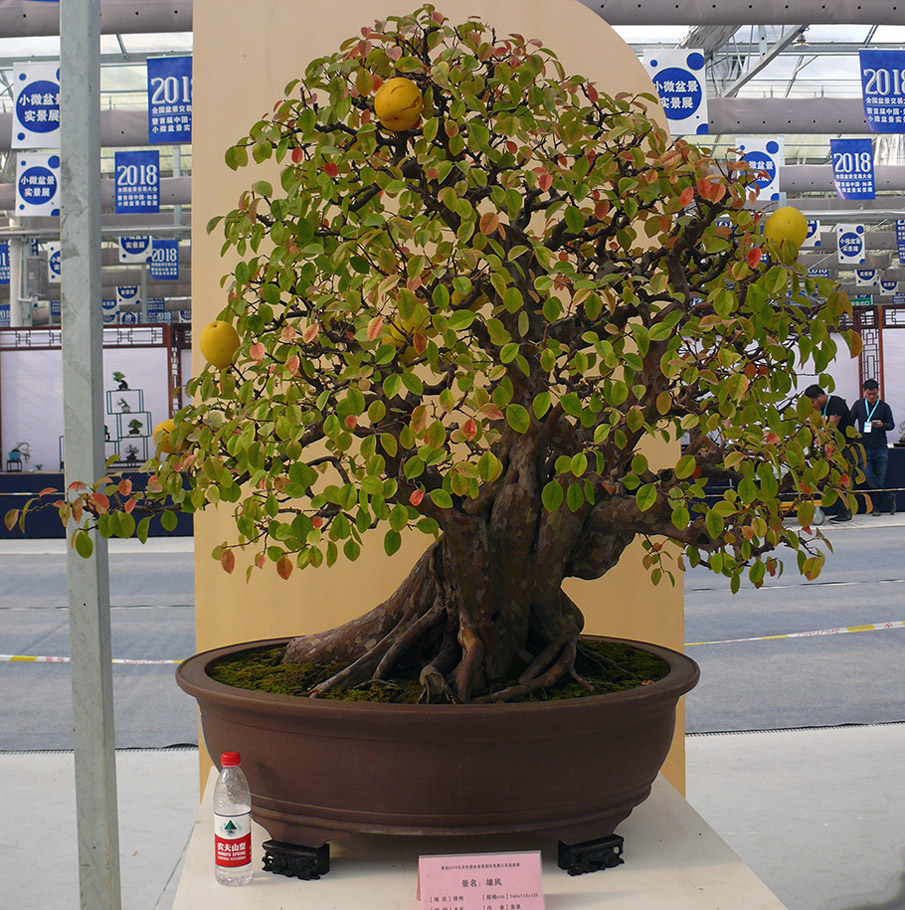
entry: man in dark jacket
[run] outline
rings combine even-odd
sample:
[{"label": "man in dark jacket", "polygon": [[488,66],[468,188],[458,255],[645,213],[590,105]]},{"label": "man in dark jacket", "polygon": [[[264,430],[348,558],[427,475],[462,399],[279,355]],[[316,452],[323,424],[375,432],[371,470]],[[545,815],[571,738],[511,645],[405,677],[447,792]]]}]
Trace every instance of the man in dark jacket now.
[{"label": "man in dark jacket", "polygon": [[[847,438],[846,430],[855,425],[850,410],[844,398],[834,395],[829,395],[818,385],[814,384],[805,389],[804,395],[810,400],[813,407],[821,412],[828,424],[836,428]],[[851,520],[852,516],[851,511],[843,505],[841,510],[829,519],[833,522],[846,522]],[[857,457],[850,446],[846,446],[845,450],[847,461],[857,463]]]},{"label": "man in dark jacket", "polygon": [[[882,490],[885,485],[888,457],[887,431],[893,430],[895,425],[890,406],[879,397],[879,387],[877,381],[869,378],[862,385],[863,397],[852,406],[851,415],[856,427],[861,433],[861,442],[864,448],[865,460],[863,467],[867,487],[872,490]],[[895,494],[890,491],[872,495],[874,515],[880,514],[881,510],[896,514]]]}]

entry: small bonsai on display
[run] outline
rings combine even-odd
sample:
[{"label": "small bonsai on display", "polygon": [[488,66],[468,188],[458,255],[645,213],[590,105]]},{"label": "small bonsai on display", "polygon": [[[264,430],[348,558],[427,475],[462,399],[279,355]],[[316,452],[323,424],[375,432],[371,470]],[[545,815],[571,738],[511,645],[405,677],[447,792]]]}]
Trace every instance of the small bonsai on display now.
[{"label": "small bonsai on display", "polygon": [[115,371],[113,374],[113,380],[118,383],[117,390],[129,390],[129,386],[126,380],[125,374],[120,371]]},{"label": "small bonsai on display", "polygon": [[[805,361],[830,389],[837,330],[855,353],[860,339],[842,324],[852,311],[844,292],[799,265],[795,241],[764,238],[752,170],[743,162],[726,162],[681,139],[670,143],[653,95],[608,97],[584,77],[566,72],[551,49],[517,35],[499,35],[477,19],[454,25],[429,5],[412,14],[375,23],[308,67],[249,134],[225,153],[234,170],[265,162],[278,181],[252,177],[236,208],[208,226],[222,231],[230,262],[221,312],[199,339],[210,364],[186,386],[191,404],[180,411],[140,500],[127,481],[71,488],[60,507],[64,519],[88,516],[105,536],[147,535],[147,517],[135,525],[134,505],[162,509],[165,528],[175,525],[173,510],[232,509],[236,535],[213,551],[225,570],[293,572],[358,558],[366,531],[381,528],[385,553],[395,554],[408,528],[425,534],[426,550],[398,590],[354,623],[290,642],[284,662],[329,661],[337,669],[308,693],[389,680],[399,666],[417,667],[422,700],[511,701],[570,678],[582,687],[581,609],[562,591],[565,578],[596,579],[608,572],[637,538],[653,583],[668,582],[685,566],[706,566],[736,591],[745,575],[757,586],[782,569],[776,549],[790,548],[799,572],[813,580],[824,565],[823,534],[811,526],[817,489],[825,506],[840,497],[851,506],[852,475],[837,433],[796,389]],[[649,440],[674,444],[669,458],[650,458]],[[731,481],[717,496],[704,497],[713,476]],[[790,503],[801,527],[783,527],[783,503]],[[75,535],[79,552],[91,552],[91,538],[84,528]]]},{"label": "small bonsai on display", "polygon": [[140,435],[144,426],[144,422],[136,418],[132,418],[128,424],[130,435]]}]

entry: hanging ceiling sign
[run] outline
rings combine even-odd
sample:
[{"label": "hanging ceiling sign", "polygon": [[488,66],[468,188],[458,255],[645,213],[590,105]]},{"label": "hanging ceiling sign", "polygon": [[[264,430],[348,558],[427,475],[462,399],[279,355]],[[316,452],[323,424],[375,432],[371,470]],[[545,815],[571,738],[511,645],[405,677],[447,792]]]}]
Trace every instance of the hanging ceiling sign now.
[{"label": "hanging ceiling sign", "polygon": [[165,298],[161,297],[149,297],[147,301],[146,308],[149,314],[163,311],[166,309]]},{"label": "hanging ceiling sign", "polygon": [[147,59],[148,113],[149,119],[148,127],[149,143],[154,144],[164,143],[171,144],[191,142],[192,110],[192,56],[182,57],[152,58]]},{"label": "hanging ceiling sign", "polygon": [[864,306],[873,306],[873,296],[869,294],[864,295],[859,295],[850,297],[850,301],[853,307]]},{"label": "hanging ceiling sign", "polygon": [[771,138],[759,137],[736,137],[736,147],[741,157],[745,160],[749,166],[760,173],[752,186],[758,190],[760,201],[779,200],[780,188],[780,170],[785,158],[784,145],[784,137]]},{"label": "hanging ceiling sign", "polygon": [[877,282],[877,270],[873,269],[856,269],[855,274],[857,287],[865,287],[876,286]]},{"label": "hanging ceiling sign", "polygon": [[62,255],[60,242],[45,242],[47,255],[48,275],[48,281],[52,284],[61,284]]},{"label": "hanging ceiling sign", "polygon": [[879,282],[880,296],[887,297],[893,297],[898,291],[899,282],[895,280],[887,280],[881,279]]},{"label": "hanging ceiling sign", "polygon": [[123,324],[133,325],[138,324],[140,314],[133,312],[124,312],[120,314],[120,323]]},{"label": "hanging ceiling sign", "polygon": [[190,309],[186,310],[179,310],[179,320],[184,323],[191,323],[191,310]]},{"label": "hanging ceiling sign", "polygon": [[18,64],[13,69],[14,110],[10,148],[15,149],[59,149],[60,142],[60,69],[58,64]]},{"label": "hanging ceiling sign", "polygon": [[60,214],[59,199],[60,158],[58,154],[51,154],[36,152],[28,152],[17,155],[16,204],[16,214],[20,216],[55,216]]},{"label": "hanging ceiling sign", "polygon": [[871,139],[831,139],[831,152],[835,185],[838,199],[875,199],[875,186],[873,164],[873,151]]},{"label": "hanging ceiling sign", "polygon": [[119,315],[119,307],[116,298],[102,299],[102,322],[106,324],[117,323]]},{"label": "hanging ceiling sign", "polygon": [[159,211],[159,152],[155,150],[115,152],[115,210],[116,214],[133,213],[155,213]]},{"label": "hanging ceiling sign", "polygon": [[807,234],[805,239],[801,245],[803,247],[820,247],[821,243],[820,224],[819,220],[815,220],[807,219]]},{"label": "hanging ceiling sign", "polygon": [[827,268],[808,268],[808,276],[815,277],[830,278],[830,270]]},{"label": "hanging ceiling sign", "polygon": [[860,265],[866,261],[865,250],[864,226],[860,224],[846,224],[838,223],[836,228],[838,251],[838,264],[843,265]]},{"label": "hanging ceiling sign", "polygon": [[10,280],[9,244],[7,240],[0,244],[0,284],[9,284]]},{"label": "hanging ceiling sign", "polygon": [[152,250],[152,238],[148,235],[134,235],[130,236],[119,236],[119,262],[132,264],[145,263],[150,261]]},{"label": "hanging ceiling sign", "polygon": [[177,280],[179,276],[178,249],[178,240],[158,240],[154,239],[149,271],[151,280]]},{"label": "hanging ceiling sign", "polygon": [[703,51],[684,48],[660,51],[650,59],[643,62],[654,83],[672,133],[677,134],[707,134],[709,130],[706,90],[705,59]]},{"label": "hanging ceiling sign", "polygon": [[869,129],[875,132],[901,133],[905,124],[905,50],[860,49],[859,54],[862,88],[862,96],[866,122]]},{"label": "hanging ceiling sign", "polygon": [[898,256],[900,265],[905,265],[905,219],[897,219],[895,223],[896,229],[896,236]]},{"label": "hanging ceiling sign", "polygon": [[140,287],[134,286],[117,286],[116,291],[116,298],[117,310],[121,309],[125,305],[140,305],[141,301]]}]

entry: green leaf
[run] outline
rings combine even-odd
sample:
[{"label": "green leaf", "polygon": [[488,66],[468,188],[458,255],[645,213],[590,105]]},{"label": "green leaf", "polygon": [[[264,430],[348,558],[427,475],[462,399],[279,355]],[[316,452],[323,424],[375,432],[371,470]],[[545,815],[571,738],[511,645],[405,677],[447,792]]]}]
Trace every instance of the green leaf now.
[{"label": "green leaf", "polygon": [[449,493],[442,489],[437,489],[430,491],[429,495],[433,503],[439,508],[452,508],[453,504],[453,500]]},{"label": "green leaf", "polygon": [[80,530],[75,533],[75,548],[78,554],[84,558],[90,558],[93,553],[94,547],[93,541],[89,533],[84,530]]},{"label": "green leaf", "polygon": [[549,511],[554,511],[560,507],[564,499],[564,493],[560,484],[557,481],[553,480],[546,484],[542,492],[542,502],[545,508]]},{"label": "green leaf", "polygon": [[534,411],[534,415],[539,421],[550,409],[550,392],[541,392],[539,395],[535,396],[532,406]]},{"label": "green leaf", "polygon": [[723,517],[713,510],[708,510],[705,521],[707,531],[711,538],[716,539],[722,534],[725,525]]},{"label": "green leaf", "polygon": [[511,404],[506,407],[506,419],[509,426],[517,433],[526,433],[530,426],[530,416],[527,410],[523,406],[515,404]]},{"label": "green leaf", "polygon": [[571,511],[575,512],[584,506],[586,501],[585,492],[582,484],[578,483],[573,483],[569,485],[566,497],[567,504]]},{"label": "green leaf", "polygon": [[391,556],[397,552],[401,547],[402,539],[400,533],[394,530],[390,530],[386,532],[384,539],[384,549],[387,555]]},{"label": "green leaf", "polygon": [[652,483],[641,485],[635,494],[636,504],[641,511],[646,511],[654,505],[657,499],[657,489],[656,485]]},{"label": "green leaf", "polygon": [[175,530],[178,522],[178,518],[174,511],[170,510],[166,510],[160,515],[161,524],[164,529],[169,532]]},{"label": "green leaf", "polygon": [[695,457],[692,454],[681,457],[676,466],[675,473],[677,478],[684,479],[693,475],[696,467]]}]

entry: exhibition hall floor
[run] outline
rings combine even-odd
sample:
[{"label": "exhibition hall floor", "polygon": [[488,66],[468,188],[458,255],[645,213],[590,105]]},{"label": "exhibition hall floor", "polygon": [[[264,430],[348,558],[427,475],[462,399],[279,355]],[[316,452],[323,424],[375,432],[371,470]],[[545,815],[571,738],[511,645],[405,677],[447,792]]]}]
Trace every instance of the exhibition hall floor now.
[{"label": "exhibition hall floor", "polygon": [[[790,910],[853,910],[904,907],[905,789],[901,784],[901,755],[905,753],[905,678],[902,670],[905,571],[900,554],[905,516],[865,516],[831,530],[836,552],[817,584],[803,584],[790,573],[775,582],[775,589],[729,596],[714,577],[692,572],[686,579],[687,651],[702,664],[703,682],[689,697],[687,799]],[[193,601],[190,539],[151,540],[143,550],[125,541],[111,545],[111,590],[115,657],[128,661],[114,669],[118,748],[117,763],[123,906],[129,910],[170,910],[184,853],[197,813],[199,776],[194,704],[175,689],[171,662],[191,651]],[[9,657],[64,657],[69,653],[62,541],[0,541],[0,676],[0,799],[7,821],[0,842],[0,879],[7,905],[22,910],[78,907],[78,889],[67,663],[13,660]],[[316,907],[316,883],[298,882],[300,903]],[[599,873],[601,895],[618,886],[619,869]],[[734,689],[729,682],[731,665],[744,671]],[[548,909],[557,910],[556,895],[549,895]]]}]

